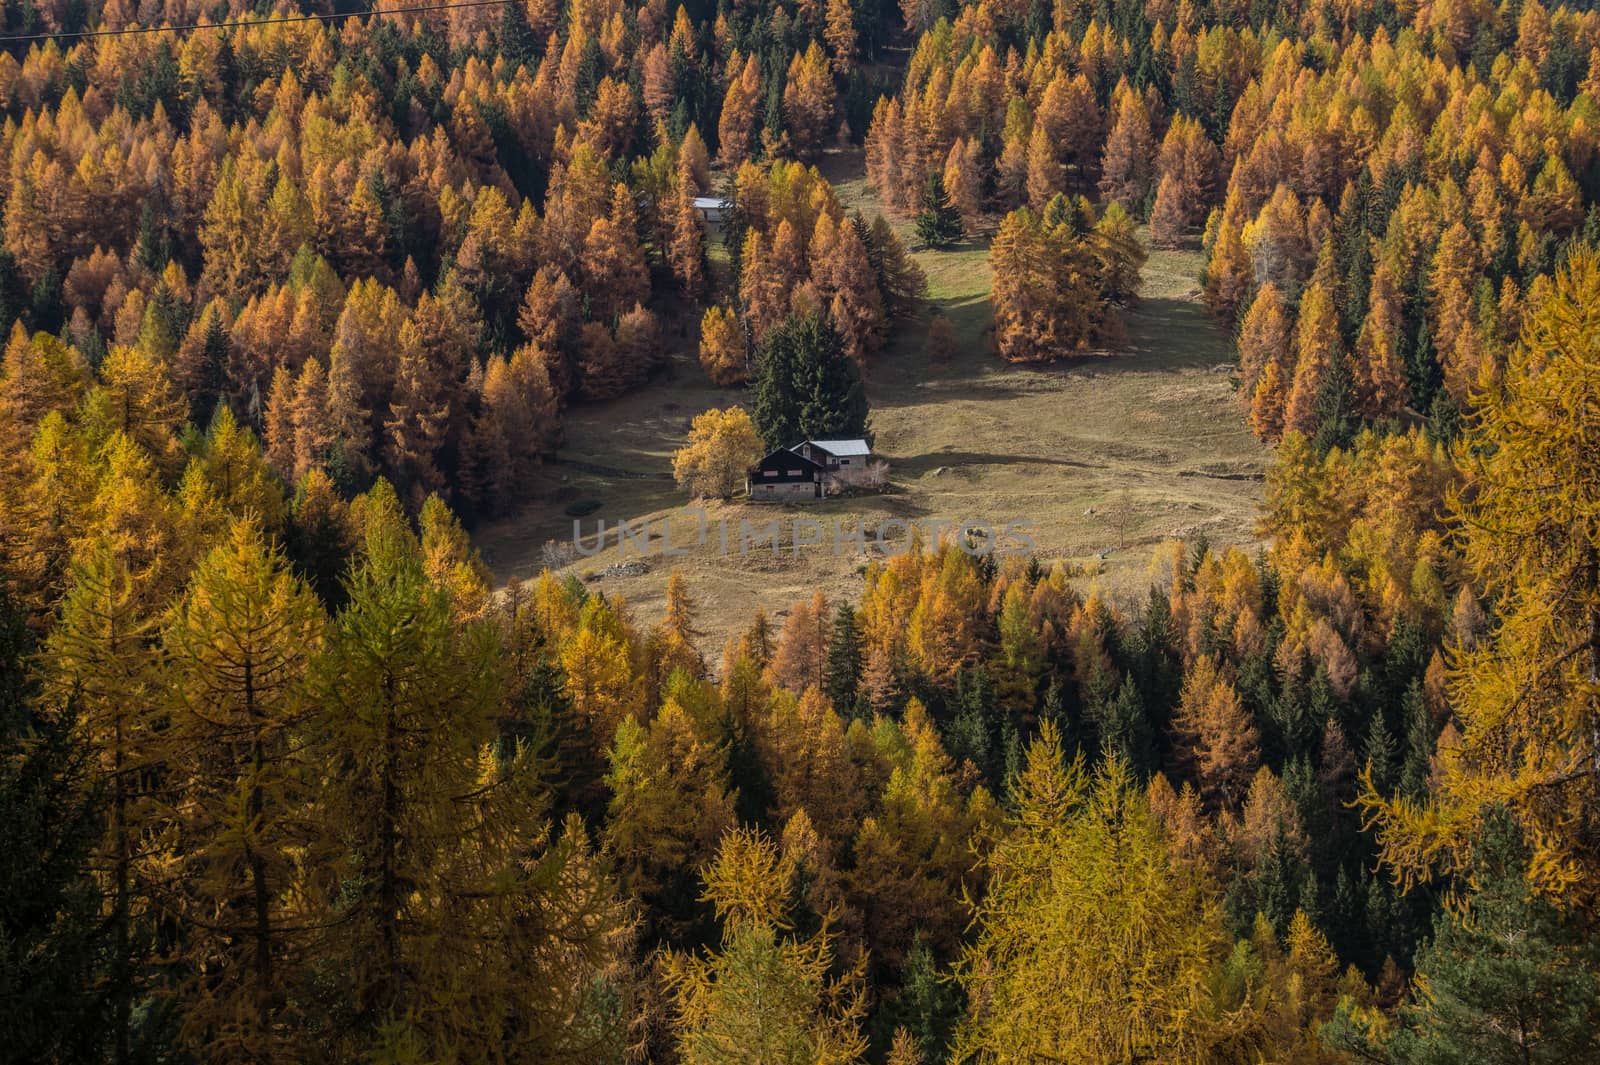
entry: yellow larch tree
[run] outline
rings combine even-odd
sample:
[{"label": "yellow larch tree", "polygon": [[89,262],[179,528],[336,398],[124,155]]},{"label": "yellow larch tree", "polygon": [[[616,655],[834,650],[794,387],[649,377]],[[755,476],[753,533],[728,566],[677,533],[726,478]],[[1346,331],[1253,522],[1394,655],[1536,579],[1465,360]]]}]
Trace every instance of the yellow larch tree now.
[{"label": "yellow larch tree", "polygon": [[763,446],[749,415],[743,408],[735,406],[720,410],[711,408],[692,420],[688,444],[673,455],[673,472],[678,484],[695,496],[710,498],[729,498],[743,486],[748,470],[761,456]]},{"label": "yellow larch tree", "polygon": [[190,930],[185,950],[194,977],[185,989],[184,1034],[202,1059],[219,1060],[246,1055],[263,1062],[296,1060],[288,1011],[295,971],[304,961],[304,914],[296,912],[301,860],[308,842],[307,816],[314,795],[300,727],[310,707],[309,666],[318,649],[324,616],[313,594],[291,571],[283,555],[265,542],[257,520],[237,519],[225,539],[203,559],[163,633],[172,747],[169,763],[180,854],[169,905]]},{"label": "yellow larch tree", "polygon": [[864,959],[840,976],[834,975],[834,934],[827,924],[806,940],[794,933],[789,914],[795,867],[759,829],[729,832],[705,874],[705,899],[713,904],[723,926],[720,949],[703,955],[669,954],[666,965],[668,987],[675,1015],[674,1042],[680,1060],[689,1065],[850,1065],[863,1059],[867,1044],[860,1027],[866,1008],[861,989]]},{"label": "yellow larch tree", "polygon": [[1541,890],[1587,906],[1600,896],[1600,856],[1592,845],[1600,809],[1600,500],[1591,473],[1600,463],[1595,441],[1600,398],[1600,259],[1587,249],[1575,255],[1528,314],[1521,342],[1511,351],[1502,380],[1476,397],[1478,409],[1462,457],[1467,480],[1451,504],[1475,588],[1498,604],[1498,622],[1487,637],[1457,646],[1450,672],[1450,695],[1460,739],[1439,749],[1438,789],[1425,801],[1386,799],[1368,790],[1363,798],[1386,858],[1407,883],[1440,868],[1459,870],[1470,857],[1470,840],[1489,805],[1507,804],[1528,829],[1534,852],[1529,876]]},{"label": "yellow larch tree", "polygon": [[1165,838],[1125,764],[1114,757],[1091,777],[1080,760],[1064,764],[1056,728],[1048,723],[1030,749],[1016,789],[1017,810],[985,864],[990,889],[976,907],[978,935],[957,970],[975,1006],[957,1031],[956,1059],[976,1062],[1201,1060],[1216,1039],[1223,1010],[1213,998],[1213,975],[1226,951],[1220,909],[1204,876],[1174,866]]}]

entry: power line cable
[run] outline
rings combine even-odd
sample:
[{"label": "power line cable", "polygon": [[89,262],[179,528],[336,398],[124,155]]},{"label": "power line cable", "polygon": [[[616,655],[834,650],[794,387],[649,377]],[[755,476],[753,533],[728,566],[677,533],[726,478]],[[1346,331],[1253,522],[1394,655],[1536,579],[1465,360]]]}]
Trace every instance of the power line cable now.
[{"label": "power line cable", "polygon": [[279,24],[321,21],[385,14],[400,14],[505,5],[519,0],[459,0],[455,2],[381,9],[375,8],[337,13],[284,16],[220,23],[199,23],[174,26],[157,26],[45,33],[26,35],[0,36],[0,46],[53,40],[94,38],[170,32],[177,33],[205,30],[229,30]]}]

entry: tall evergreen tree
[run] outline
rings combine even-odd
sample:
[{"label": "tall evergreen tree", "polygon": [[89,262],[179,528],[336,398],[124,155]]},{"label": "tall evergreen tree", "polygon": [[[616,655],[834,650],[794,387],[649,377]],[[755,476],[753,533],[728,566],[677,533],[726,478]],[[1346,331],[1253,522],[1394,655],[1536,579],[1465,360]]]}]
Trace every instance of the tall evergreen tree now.
[{"label": "tall evergreen tree", "polygon": [[89,856],[102,831],[103,792],[93,784],[89,757],[70,704],[57,714],[38,715],[24,660],[33,643],[18,611],[0,587],[0,1030],[5,1033],[0,1059],[51,1065],[103,1060],[111,1027],[107,928],[100,916],[101,896],[88,870]]},{"label": "tall evergreen tree", "polygon": [[834,934],[826,926],[806,940],[794,934],[789,901],[794,889],[795,863],[757,830],[737,830],[725,836],[715,861],[705,870],[706,893],[724,927],[719,950],[704,956],[669,955],[666,978],[678,1020],[675,1049],[685,1065],[723,1065],[735,1062],[820,1065],[848,1065],[858,1061],[866,1046],[859,1027],[865,1004],[858,989],[864,960],[835,977]]},{"label": "tall evergreen tree", "polygon": [[52,713],[69,714],[94,751],[93,777],[103,788],[106,804],[105,825],[89,860],[103,901],[101,916],[110,942],[107,969],[111,1019],[110,1056],[117,1065],[133,1062],[145,1041],[149,985],[154,913],[151,901],[155,857],[146,845],[161,823],[156,796],[167,746],[160,727],[159,678],[153,646],[156,623],[150,605],[151,571],[129,566],[127,551],[116,551],[105,536],[88,548],[73,570],[73,583],[44,650],[46,699]]},{"label": "tall evergreen tree", "polygon": [[868,406],[859,370],[845,353],[841,336],[830,320],[815,313],[803,316],[791,316],[767,334],[760,353],[755,395],[754,419],[758,433],[769,448],[786,447],[808,438],[844,438],[868,436]]},{"label": "tall evergreen tree", "polygon": [[826,691],[836,710],[843,715],[850,715],[856,706],[863,660],[863,647],[853,608],[847,603],[841,602],[836,610],[826,667]]},{"label": "tall evergreen tree", "polygon": [[1466,894],[1437,918],[1433,938],[1418,951],[1412,996],[1392,1029],[1378,1025],[1370,1012],[1346,1005],[1323,1031],[1328,1042],[1365,1060],[1408,1065],[1575,1065],[1600,1059],[1600,944],[1585,933],[1581,919],[1530,891],[1527,876],[1531,853],[1513,816],[1505,807],[1490,808],[1474,841]]},{"label": "tall evergreen tree", "polygon": [[1174,869],[1163,833],[1121,759],[1113,757],[1091,778],[1080,759],[1064,764],[1055,728],[1047,726],[1031,747],[1017,788],[1018,806],[1008,833],[984,861],[992,883],[976,914],[980,933],[959,964],[960,979],[981,1009],[971,1011],[956,1036],[956,1059],[991,1062],[1164,1060],[1203,1055],[1209,1039],[1204,1018],[1221,1011],[1212,996],[1219,985],[1207,977],[1224,954],[1220,920],[1202,878]]},{"label": "tall evergreen tree", "polygon": [[955,243],[962,237],[962,223],[959,209],[950,197],[941,174],[936,169],[928,174],[921,197],[921,209],[915,220],[915,230],[918,238],[926,247],[942,249]]}]

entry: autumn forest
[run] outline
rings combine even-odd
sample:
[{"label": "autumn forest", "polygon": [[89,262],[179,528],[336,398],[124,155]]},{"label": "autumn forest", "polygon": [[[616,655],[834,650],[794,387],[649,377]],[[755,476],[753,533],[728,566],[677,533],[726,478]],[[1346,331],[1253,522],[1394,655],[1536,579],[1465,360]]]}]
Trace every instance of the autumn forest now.
[{"label": "autumn forest", "polygon": [[[3,0],[0,37],[0,1063],[794,1065],[1097,1063],[1575,1065],[1600,1059],[1600,10],[1507,0],[484,0],[420,3]],[[709,639],[695,582],[673,572],[660,610],[641,611],[570,564],[509,581],[486,565],[474,536],[546,494],[568,429],[691,370],[725,399],[690,421],[677,479],[695,498],[734,498],[759,454],[799,438],[873,437],[867,386],[893,351],[1062,373],[1138,359],[1127,328],[1154,256],[1183,251],[1201,264],[1191,294],[1228,342],[1229,416],[1265,458],[1254,543],[1214,542],[1204,533],[1142,545],[1140,594],[1112,593],[1082,559],[1002,553],[953,533],[863,560],[849,597],[816,592],[773,614],[751,605],[727,641]],[[980,351],[962,352],[934,263],[986,270]]]}]

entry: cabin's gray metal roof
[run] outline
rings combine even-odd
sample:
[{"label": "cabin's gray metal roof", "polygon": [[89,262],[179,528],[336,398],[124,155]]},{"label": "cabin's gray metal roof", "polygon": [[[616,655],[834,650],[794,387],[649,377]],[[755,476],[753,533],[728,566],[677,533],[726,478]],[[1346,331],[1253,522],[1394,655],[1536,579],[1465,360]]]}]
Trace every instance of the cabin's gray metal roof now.
[{"label": "cabin's gray metal roof", "polygon": [[843,457],[870,456],[871,451],[870,447],[864,439],[846,439],[824,440],[813,439],[805,442],[836,457]]}]

